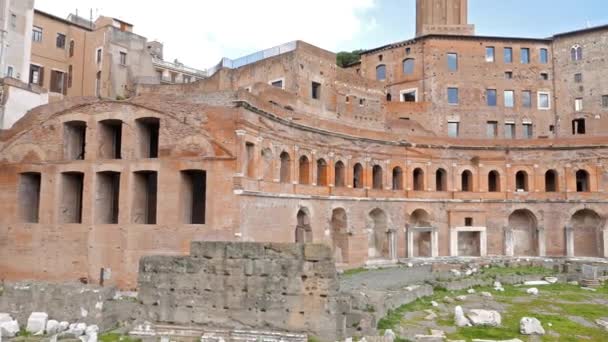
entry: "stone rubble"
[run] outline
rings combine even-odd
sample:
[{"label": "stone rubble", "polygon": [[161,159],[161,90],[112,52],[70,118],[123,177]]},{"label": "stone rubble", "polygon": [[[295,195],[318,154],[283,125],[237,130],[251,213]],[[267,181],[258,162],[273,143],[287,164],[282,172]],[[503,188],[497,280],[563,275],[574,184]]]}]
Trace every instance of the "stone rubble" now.
[{"label": "stone rubble", "polygon": [[501,325],[501,315],[496,311],[492,310],[472,309],[467,315],[471,323],[475,326],[486,326],[497,327]]},{"label": "stone rubble", "polygon": [[558,278],[556,277],[545,277],[544,280],[551,284],[554,284],[558,282]]},{"label": "stone rubble", "polygon": [[520,333],[524,335],[544,335],[545,331],[541,323],[538,319],[531,317],[523,317],[520,321]]},{"label": "stone rubble", "polygon": [[600,326],[604,328],[604,330],[608,331],[608,318],[606,319],[598,319],[594,322]]},{"label": "stone rubble", "polygon": [[526,292],[531,295],[537,295],[539,294],[539,290],[536,288],[529,288]]},{"label": "stone rubble", "polygon": [[463,310],[461,306],[456,306],[455,308],[454,317],[455,321],[455,325],[459,327],[465,327],[472,326],[471,322],[469,320],[465,315]]},{"label": "stone rubble", "polygon": [[39,335],[44,335],[48,318],[48,314],[44,312],[32,312],[27,321],[26,330],[29,333],[36,336]]},{"label": "stone rubble", "polygon": [[458,297],[457,295],[456,300],[461,301],[466,301],[467,297],[468,296],[462,295],[459,296]]},{"label": "stone rubble", "polygon": [[536,286],[545,285],[549,285],[551,284],[547,281],[543,280],[538,280],[540,281],[527,281],[522,284],[525,286]]},{"label": "stone rubble", "polygon": [[491,293],[487,292],[481,292],[481,296],[484,297],[488,298],[492,298],[494,296]]},{"label": "stone rubble", "polygon": [[19,334],[20,328],[20,327],[17,321],[15,320],[12,320],[8,321],[0,322],[0,336],[7,337],[15,337],[18,332]]},{"label": "stone rubble", "polygon": [[425,318],[425,320],[430,320],[428,321],[434,320],[438,318],[438,315],[432,310],[423,310],[428,314]]},{"label": "stone rubble", "polygon": [[471,294],[475,294],[476,293],[475,289],[470,289],[466,291],[468,292],[466,293]]}]

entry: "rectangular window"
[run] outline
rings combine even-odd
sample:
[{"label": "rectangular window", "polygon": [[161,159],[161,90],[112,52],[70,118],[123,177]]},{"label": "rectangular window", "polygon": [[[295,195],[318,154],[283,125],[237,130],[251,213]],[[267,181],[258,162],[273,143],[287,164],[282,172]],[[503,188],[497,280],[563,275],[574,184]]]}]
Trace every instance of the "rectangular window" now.
[{"label": "rectangular window", "polygon": [[459,135],[459,122],[448,122],[448,136],[451,137],[458,137]]},{"label": "rectangular window", "polygon": [[65,75],[65,73],[59,71],[53,70],[51,72],[51,77],[50,92],[52,92],[62,94],[67,94],[67,79]]},{"label": "rectangular window", "polygon": [[545,80],[545,81],[549,80],[549,74],[547,73],[541,73],[540,76],[541,80]]},{"label": "rectangular window", "polygon": [[583,77],[582,73],[577,73],[574,75],[574,79],[575,83],[581,83],[583,81]]},{"label": "rectangular window", "polygon": [[[191,76],[187,75],[184,75],[183,78],[183,83],[191,83],[192,81],[192,80]],[[251,89],[250,88],[246,88],[247,91],[250,92],[251,92]]]},{"label": "rectangular window", "polygon": [[99,64],[102,62],[102,57],[103,53],[102,55],[103,50],[100,48],[99,47],[96,51],[96,63]]},{"label": "rectangular window", "polygon": [[13,13],[11,13],[10,18],[10,24],[13,29],[15,29],[17,26],[17,15]]},{"label": "rectangular window", "polygon": [[120,52],[120,65],[126,66],[127,64],[127,53],[125,52]]},{"label": "rectangular window", "polygon": [[473,218],[469,217],[466,217],[465,220],[465,226],[468,227],[472,227],[473,225]]},{"label": "rectangular window", "polygon": [[583,99],[581,98],[576,98],[575,101],[575,111],[578,112],[582,111],[583,109]]},{"label": "rectangular window", "polygon": [[458,69],[458,55],[455,53],[448,53],[447,56],[448,66],[448,70],[451,71],[457,71]]},{"label": "rectangular window", "polygon": [[511,71],[506,71],[505,74],[505,79],[509,80],[513,78],[513,72]]},{"label": "rectangular window", "polygon": [[417,100],[417,90],[407,90],[401,92],[401,101],[404,102],[416,102]]},{"label": "rectangular window", "polygon": [[36,65],[31,65],[30,68],[29,83],[31,84],[35,84],[41,86],[43,86],[44,71],[44,68]]},{"label": "rectangular window", "polygon": [[57,32],[56,43],[56,47],[59,48],[64,49],[66,45],[66,37],[64,34],[58,33]]},{"label": "rectangular window", "polygon": [[459,102],[459,92],[458,88],[454,88],[450,87],[452,88],[448,88],[448,103],[453,105],[457,105]]},{"label": "rectangular window", "polygon": [[493,47],[486,47],[486,53],[485,58],[486,62],[494,62],[495,60],[495,48]]},{"label": "rectangular window", "polygon": [[19,210],[21,221],[27,223],[39,223],[39,213],[41,181],[41,174],[32,172],[30,173],[24,173],[20,175],[19,188]]},{"label": "rectangular window", "polygon": [[181,177],[182,183],[181,187],[182,215],[182,221],[186,224],[205,224],[206,198],[206,172],[199,170],[189,170],[185,171],[181,171]]},{"label": "rectangular window", "polygon": [[68,72],[68,88],[71,88],[73,83],[73,66],[71,65],[69,65]]},{"label": "rectangular window", "polygon": [[255,146],[253,143],[247,142],[246,145],[245,166],[246,176],[249,178],[254,178],[255,176],[255,166],[254,162],[255,154]]},{"label": "rectangular window", "polygon": [[494,121],[488,121],[487,124],[487,137],[489,138],[493,138],[497,137],[498,133],[498,122]]},{"label": "rectangular window", "polygon": [[523,126],[523,137],[526,139],[531,139],[533,136],[533,128],[532,123],[524,123]]},{"label": "rectangular window", "polygon": [[506,90],[505,92],[504,90],[504,106],[508,108],[513,108],[515,103],[514,95],[514,91],[510,90]]},{"label": "rectangular window", "polygon": [[82,223],[82,213],[84,178],[84,174],[79,172],[67,172],[61,174],[61,198],[59,206],[60,223],[69,224],[78,224]]},{"label": "rectangular window", "polygon": [[136,120],[137,133],[138,137],[137,142],[139,143],[138,154],[138,158],[158,158],[159,144],[159,135],[160,123],[159,119],[150,117],[151,118],[141,118]]},{"label": "rectangular window", "polygon": [[134,173],[134,186],[132,212],[132,223],[139,224],[156,224],[157,220],[157,197],[158,175],[156,171],[139,171]]},{"label": "rectangular window", "polygon": [[8,66],[7,68],[7,72],[6,76],[10,78],[12,78],[14,73],[14,70],[12,66]]},{"label": "rectangular window", "polygon": [[283,80],[275,80],[277,81],[272,81],[271,84],[274,88],[275,87],[283,89]]},{"label": "rectangular window", "polygon": [[572,121],[572,134],[574,135],[581,134],[579,135],[585,134],[586,129],[585,126],[585,119],[581,119],[576,119]]},{"label": "rectangular window", "polygon": [[321,84],[316,82],[312,82],[311,91],[312,98],[317,100],[321,98]]},{"label": "rectangular window", "polygon": [[32,34],[32,38],[33,42],[42,42],[43,36],[43,29],[39,27],[34,26],[33,29]]},{"label": "rectangular window", "polygon": [[505,123],[505,138],[508,139],[514,139],[516,136],[516,132],[515,123],[512,123],[508,122],[510,123]]},{"label": "rectangular window", "polygon": [[521,64],[529,64],[530,60],[530,49],[528,48],[521,48]]},{"label": "rectangular window", "polygon": [[120,172],[105,171],[107,172],[98,172],[97,177],[95,203],[95,222],[98,224],[118,224],[119,210]]},{"label": "rectangular window", "polygon": [[545,48],[541,48],[540,50],[540,54],[539,56],[541,65],[542,64],[547,64],[548,62],[548,50]]},{"label": "rectangular window", "polygon": [[111,119],[100,121],[98,124],[99,145],[98,150],[98,157],[101,159],[121,159],[122,139],[122,121]]},{"label": "rectangular window", "polygon": [[493,107],[497,105],[497,93],[496,89],[487,89],[486,92],[487,105]]},{"label": "rectangular window", "polygon": [[85,121],[71,121],[64,123],[63,144],[64,160],[85,160],[86,129],[87,127]]},{"label": "rectangular window", "polygon": [[550,93],[546,92],[539,92],[538,95],[538,109],[542,109],[547,110],[545,109],[550,109],[551,105],[550,98]]},{"label": "rectangular window", "polygon": [[603,95],[602,98],[602,107],[607,108],[608,108],[608,95]]},{"label": "rectangular window", "polygon": [[531,92],[529,91],[523,91],[522,94],[522,106],[526,108],[531,108],[532,104]]},{"label": "rectangular window", "polygon": [[504,63],[509,64],[513,62],[513,49],[510,47],[505,47],[504,50]]}]

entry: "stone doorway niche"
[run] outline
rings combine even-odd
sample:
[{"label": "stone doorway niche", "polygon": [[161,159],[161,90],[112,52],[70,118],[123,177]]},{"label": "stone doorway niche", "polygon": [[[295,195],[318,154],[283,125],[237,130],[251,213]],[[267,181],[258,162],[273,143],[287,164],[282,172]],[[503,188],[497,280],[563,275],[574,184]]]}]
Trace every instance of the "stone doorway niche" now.
[{"label": "stone doorway niche", "polygon": [[301,208],[297,214],[297,225],[295,231],[295,243],[313,243],[312,229],[310,223],[310,216],[309,212],[307,208]]},{"label": "stone doorway niche", "polygon": [[392,260],[396,259],[395,250],[395,246],[394,231],[390,230],[388,224],[388,218],[385,212],[380,209],[375,209],[370,212],[368,219],[369,219],[368,225],[369,229],[368,256],[370,260],[376,259],[377,260]]},{"label": "stone doorway niche", "polygon": [[343,263],[347,264],[349,261],[348,255],[349,245],[349,241],[348,224],[346,211],[342,208],[337,208],[332,211],[331,226],[332,247],[333,247],[335,261],[339,264]]},{"label": "stone doorway niche", "polygon": [[474,257],[485,256],[487,255],[487,240],[486,227],[452,227],[450,234],[450,256],[470,256]]},{"label": "stone doorway niche", "polygon": [[417,209],[410,215],[410,219],[407,228],[407,240],[408,256],[409,258],[422,257],[438,257],[438,233],[437,228],[432,226],[430,220],[430,216],[425,210]]},{"label": "stone doorway niche", "polygon": [[586,257],[606,257],[608,252],[606,246],[606,242],[608,235],[604,227],[604,220],[594,211],[590,209],[583,209],[574,213],[566,227],[566,240],[567,256]]},{"label": "stone doorway niche", "polygon": [[508,225],[505,230],[505,254],[508,256],[538,256],[544,254],[544,246],[541,246],[542,241],[541,237],[542,233],[538,226],[536,216],[530,211],[526,209],[517,209],[508,217]]}]

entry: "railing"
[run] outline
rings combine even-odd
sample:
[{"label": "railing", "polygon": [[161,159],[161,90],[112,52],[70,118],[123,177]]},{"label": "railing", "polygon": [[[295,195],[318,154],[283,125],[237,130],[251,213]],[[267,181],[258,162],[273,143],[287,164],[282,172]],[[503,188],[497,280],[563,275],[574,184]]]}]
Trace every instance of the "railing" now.
[{"label": "railing", "polygon": [[295,50],[297,46],[297,41],[293,41],[287,43],[264,50],[256,52],[252,54],[233,60],[228,58],[224,58],[215,66],[206,70],[209,77],[216,73],[219,69],[224,68],[234,69],[250,64],[257,62],[261,60],[280,55],[285,53],[290,52]]},{"label": "railing", "polygon": [[155,66],[171,69],[187,74],[194,75],[199,77],[204,78],[208,76],[208,70],[201,70],[185,66],[184,65],[166,61],[160,59],[154,58],[153,62]]}]

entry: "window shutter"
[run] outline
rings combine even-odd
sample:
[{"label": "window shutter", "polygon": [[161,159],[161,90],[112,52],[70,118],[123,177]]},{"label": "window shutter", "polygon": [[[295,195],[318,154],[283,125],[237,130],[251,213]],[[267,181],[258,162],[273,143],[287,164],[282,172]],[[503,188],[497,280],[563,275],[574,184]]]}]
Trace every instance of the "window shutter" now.
[{"label": "window shutter", "polygon": [[44,86],[44,77],[45,71],[44,67],[40,67],[39,72],[39,81],[38,85],[42,87]]},{"label": "window shutter", "polygon": [[64,73],[63,76],[63,95],[67,95],[68,81],[69,76],[68,75]]}]

